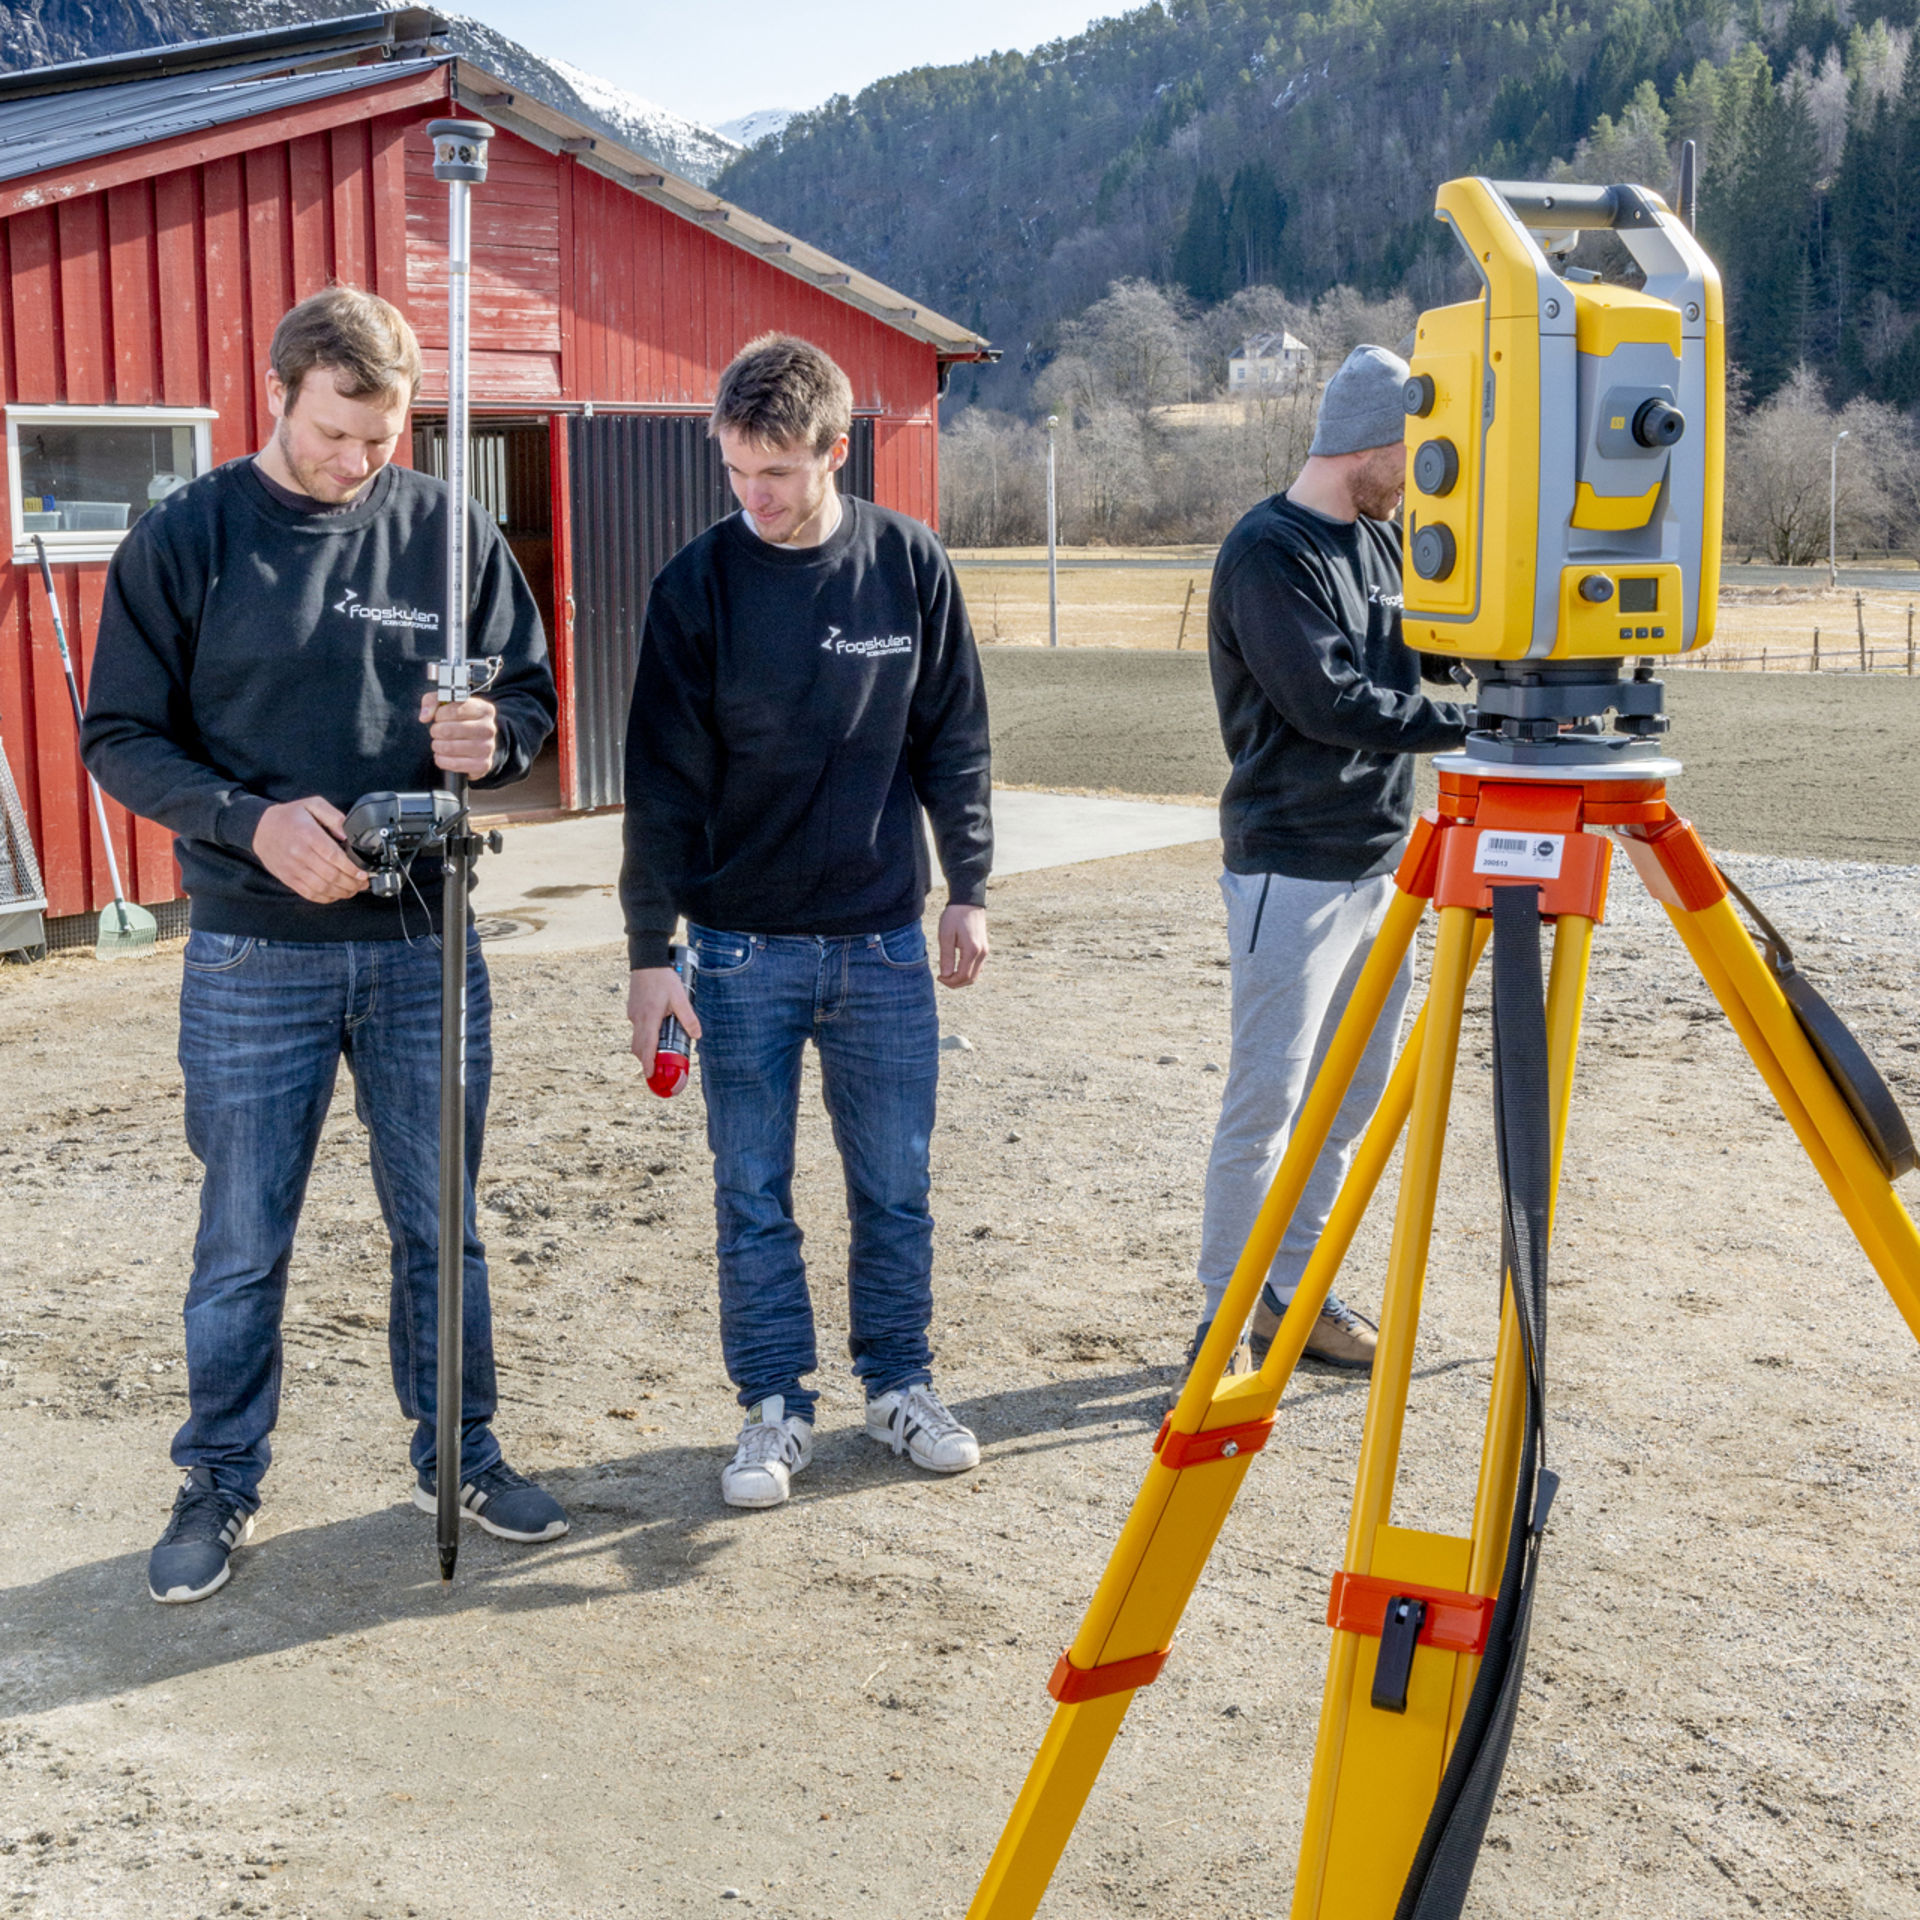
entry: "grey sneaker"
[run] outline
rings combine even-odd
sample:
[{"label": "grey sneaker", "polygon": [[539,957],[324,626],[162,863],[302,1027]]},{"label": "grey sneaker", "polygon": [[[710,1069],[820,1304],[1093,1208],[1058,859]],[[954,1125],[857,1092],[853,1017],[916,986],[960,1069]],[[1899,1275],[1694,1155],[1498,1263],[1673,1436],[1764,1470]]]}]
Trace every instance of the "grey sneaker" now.
[{"label": "grey sneaker", "polygon": [[751,1410],[740,1434],[734,1459],[723,1470],[721,1481],[723,1501],[732,1506],[754,1509],[774,1508],[788,1500],[792,1475],[811,1463],[813,1425],[799,1415],[786,1415],[783,1395],[768,1396]]},{"label": "grey sneaker", "polygon": [[148,1580],[151,1598],[166,1605],[200,1601],[225,1585],[230,1577],[229,1555],[253,1533],[254,1515],[238,1498],[217,1488],[208,1469],[198,1465],[189,1470],[176,1497],[170,1523],[150,1554]]},{"label": "grey sneaker", "polygon": [[[557,1499],[500,1460],[462,1485],[459,1502],[464,1517],[477,1521],[484,1530],[496,1536],[521,1543],[536,1543],[560,1537],[569,1531],[570,1521]],[[416,1506],[430,1513],[437,1511],[437,1490],[435,1476],[422,1472],[418,1477],[412,1500]]]},{"label": "grey sneaker", "polygon": [[980,1455],[977,1437],[951,1414],[929,1384],[916,1384],[903,1390],[897,1389],[868,1400],[866,1410],[866,1431],[869,1437],[888,1445],[897,1456],[904,1451],[916,1465],[933,1472],[954,1473],[968,1471],[978,1466]]},{"label": "grey sneaker", "polygon": [[[1178,1374],[1166,1396],[1165,1411],[1172,1413],[1199,1356],[1200,1350],[1211,1330],[1212,1318],[1200,1320],[1188,1346]],[[1226,1378],[1250,1371],[1248,1341],[1243,1337],[1230,1355],[1221,1377]]]}]

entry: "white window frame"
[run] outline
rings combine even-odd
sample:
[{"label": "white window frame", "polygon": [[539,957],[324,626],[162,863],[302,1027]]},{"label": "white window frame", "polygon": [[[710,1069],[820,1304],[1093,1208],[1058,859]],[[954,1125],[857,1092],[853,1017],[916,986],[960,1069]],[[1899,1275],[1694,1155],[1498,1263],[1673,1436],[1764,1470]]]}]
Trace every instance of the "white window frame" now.
[{"label": "white window frame", "polygon": [[[219,417],[216,409],[191,407],[42,405],[9,405],[6,409],[7,489],[13,563],[37,565],[37,553],[24,527],[19,440],[20,430],[43,424],[192,427],[197,474],[204,474],[212,468],[211,423]],[[110,558],[126,535],[125,531],[66,531],[41,534],[50,563],[96,562]]]}]

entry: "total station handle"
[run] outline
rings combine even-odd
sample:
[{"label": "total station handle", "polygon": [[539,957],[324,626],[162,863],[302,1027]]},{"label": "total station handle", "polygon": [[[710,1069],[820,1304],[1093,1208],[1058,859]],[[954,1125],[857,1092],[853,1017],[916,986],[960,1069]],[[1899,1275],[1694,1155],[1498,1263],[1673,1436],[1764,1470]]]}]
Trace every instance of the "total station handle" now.
[{"label": "total station handle", "polygon": [[1634,185],[1597,186],[1554,183],[1493,181],[1489,183],[1524,226],[1554,231],[1616,229],[1659,226],[1659,216],[1648,195]]}]

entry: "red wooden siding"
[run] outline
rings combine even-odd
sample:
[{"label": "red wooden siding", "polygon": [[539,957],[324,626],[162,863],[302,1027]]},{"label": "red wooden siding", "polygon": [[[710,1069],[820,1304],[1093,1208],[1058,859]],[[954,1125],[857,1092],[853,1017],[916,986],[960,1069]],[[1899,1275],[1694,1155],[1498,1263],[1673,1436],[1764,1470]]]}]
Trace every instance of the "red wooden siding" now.
[{"label": "red wooden siding", "polygon": [[[562,397],[561,350],[562,261],[560,247],[560,166],[554,158],[503,132],[490,145],[487,183],[472,193],[471,383],[475,400],[554,401]],[[431,145],[418,121],[404,143],[407,305],[428,365],[423,399],[445,401],[448,190],[433,178]]]},{"label": "red wooden siding", "polygon": [[[216,463],[257,447],[267,430],[262,373],[273,326],[293,300],[334,280],[393,288],[407,272],[402,148],[413,108],[404,113],[311,129],[151,178],[134,178],[0,221],[7,277],[0,313],[5,398],[11,403],[209,406],[218,409],[211,446]],[[95,910],[112,897],[38,569],[8,565],[0,582],[0,733],[26,809],[55,916]],[[179,894],[170,834],[108,802],[108,812],[129,896],[149,903]],[[55,567],[63,613],[85,676],[97,630],[106,567],[67,563]],[[347,97],[341,112],[378,105]]]},{"label": "red wooden siding", "polygon": [[[901,429],[917,422],[930,433],[909,436],[881,486],[882,502],[926,518],[934,511],[931,476],[912,471],[904,450],[930,444],[937,370],[935,350],[577,163],[503,133],[490,146],[488,182],[473,193],[473,393],[481,404],[555,400],[704,409],[711,404],[720,371],[747,340],[776,326],[816,341],[849,370],[857,408]],[[408,309],[427,358],[426,400],[444,400],[446,190],[433,179],[424,121],[415,121],[405,141]]]},{"label": "red wooden siding", "polygon": [[[800,334],[824,347],[850,373],[858,411],[876,413],[877,495],[881,503],[931,521],[934,511],[936,350],[566,157],[551,159],[513,141],[516,176],[534,160],[552,169],[557,185],[551,226],[516,235],[513,247],[490,252],[475,221],[476,279],[503,280],[517,270],[515,255],[567,236],[566,275],[559,289],[561,324],[555,347],[564,397],[604,405],[674,406],[700,412],[711,404],[721,369],[751,337],[775,327]],[[410,173],[431,168],[423,134],[409,140]],[[444,206],[428,242],[444,256]],[[427,237],[423,225],[413,226],[416,241]]]}]

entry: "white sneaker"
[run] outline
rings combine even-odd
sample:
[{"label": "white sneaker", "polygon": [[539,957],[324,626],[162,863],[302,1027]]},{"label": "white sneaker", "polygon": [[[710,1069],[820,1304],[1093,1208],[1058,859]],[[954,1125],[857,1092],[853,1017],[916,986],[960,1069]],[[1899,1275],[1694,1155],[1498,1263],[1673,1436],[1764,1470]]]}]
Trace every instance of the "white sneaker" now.
[{"label": "white sneaker", "polygon": [[724,1468],[721,1479],[723,1500],[729,1505],[746,1508],[770,1508],[784,1503],[789,1497],[791,1475],[807,1467],[812,1457],[813,1425],[799,1416],[785,1416],[783,1396],[770,1396],[751,1410],[742,1429],[734,1459]]},{"label": "white sneaker", "polygon": [[868,1436],[889,1445],[894,1454],[907,1453],[916,1465],[934,1472],[957,1473],[973,1469],[980,1463],[979,1445],[973,1433],[956,1420],[928,1384],[917,1384],[905,1390],[895,1390],[867,1401],[866,1430]]}]

